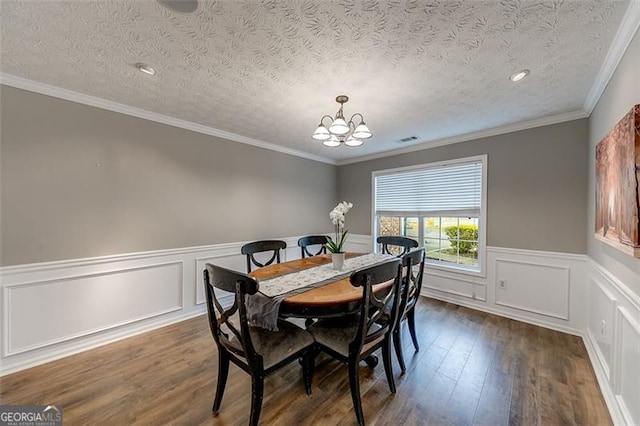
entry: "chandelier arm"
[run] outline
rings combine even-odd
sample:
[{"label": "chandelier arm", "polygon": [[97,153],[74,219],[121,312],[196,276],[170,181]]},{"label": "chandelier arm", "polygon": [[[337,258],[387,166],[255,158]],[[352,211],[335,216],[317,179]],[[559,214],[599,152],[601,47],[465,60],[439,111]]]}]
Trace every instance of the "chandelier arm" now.
[{"label": "chandelier arm", "polygon": [[354,113],[351,117],[349,121],[349,123],[353,123],[355,125],[353,122],[354,118],[357,116],[361,117],[360,118],[360,124],[364,123],[364,118],[362,114],[360,113]]},{"label": "chandelier arm", "polygon": [[332,122],[333,123],[334,118],[329,115],[325,115],[321,118],[320,123],[322,125],[324,125],[324,122],[325,118],[329,118],[330,119],[330,123],[329,126]]}]

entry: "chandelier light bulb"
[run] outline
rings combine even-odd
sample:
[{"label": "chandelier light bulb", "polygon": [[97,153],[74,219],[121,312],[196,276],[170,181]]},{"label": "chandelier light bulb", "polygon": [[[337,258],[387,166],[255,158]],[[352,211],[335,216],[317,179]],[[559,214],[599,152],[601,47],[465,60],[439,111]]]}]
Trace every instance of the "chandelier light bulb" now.
[{"label": "chandelier light bulb", "polygon": [[348,137],[345,142],[345,145],[352,147],[357,147],[363,145],[363,141],[354,137],[354,135],[352,135]]},{"label": "chandelier light bulb", "polygon": [[339,135],[343,135],[349,132],[350,128],[349,127],[343,118],[336,118],[333,122],[329,128],[329,131],[334,134]]},{"label": "chandelier light bulb", "polygon": [[334,135],[331,135],[329,139],[326,140],[322,143],[326,146],[331,147],[335,147],[340,146],[340,142],[338,138]]},{"label": "chandelier light bulb", "polygon": [[360,139],[364,139],[372,137],[372,133],[371,132],[364,122],[362,123],[356,127],[353,133],[353,137]]},{"label": "chandelier light bulb", "polygon": [[322,124],[320,124],[312,136],[313,139],[317,140],[324,141],[330,138],[331,136],[328,129]]}]

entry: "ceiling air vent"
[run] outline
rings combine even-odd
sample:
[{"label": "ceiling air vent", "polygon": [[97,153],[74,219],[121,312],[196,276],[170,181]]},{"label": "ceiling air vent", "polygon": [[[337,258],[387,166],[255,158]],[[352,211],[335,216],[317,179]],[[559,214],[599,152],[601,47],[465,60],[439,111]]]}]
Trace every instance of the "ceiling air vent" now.
[{"label": "ceiling air vent", "polygon": [[418,139],[418,136],[412,136],[403,138],[400,139],[395,141],[396,143],[403,144],[408,143],[414,141]]},{"label": "ceiling air vent", "polygon": [[186,13],[186,14],[194,12],[198,7],[198,0],[157,0],[161,5],[167,8],[176,12],[182,13]]}]

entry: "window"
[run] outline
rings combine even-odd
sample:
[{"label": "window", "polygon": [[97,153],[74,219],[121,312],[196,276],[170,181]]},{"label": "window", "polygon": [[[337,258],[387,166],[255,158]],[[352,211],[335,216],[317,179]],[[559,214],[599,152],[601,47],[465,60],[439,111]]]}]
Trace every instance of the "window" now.
[{"label": "window", "polygon": [[401,235],[416,239],[425,250],[428,264],[440,267],[466,271],[473,273],[484,273],[485,230],[486,156],[481,156],[398,169],[374,172],[374,237],[385,235]]}]

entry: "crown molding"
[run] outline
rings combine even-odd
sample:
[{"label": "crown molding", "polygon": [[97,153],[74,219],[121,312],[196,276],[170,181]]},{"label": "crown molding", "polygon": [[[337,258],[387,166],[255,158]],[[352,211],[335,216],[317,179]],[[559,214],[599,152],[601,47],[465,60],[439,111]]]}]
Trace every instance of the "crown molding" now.
[{"label": "crown molding", "polygon": [[492,128],[436,140],[423,142],[412,146],[370,155],[344,160],[337,162],[338,166],[361,162],[424,150],[437,147],[469,141],[539,127],[585,118],[590,115],[585,111],[581,109],[580,110],[519,122]]},{"label": "crown molding", "polygon": [[586,99],[583,109],[590,115],[595,107],[628,47],[635,34],[640,26],[640,0],[631,0],[622,22],[616,34],[603,63],[597,75],[594,83]]},{"label": "crown molding", "polygon": [[90,106],[160,123],[204,134],[250,145],[282,153],[337,166],[397,155],[467,141],[484,137],[488,137],[587,117],[589,114],[581,110],[507,125],[423,143],[407,147],[375,154],[338,161],[251,138],[225,131],[164,115],[97,97],[88,95],[51,85],[0,72],[0,84]]},{"label": "crown molding", "polygon": [[0,84],[49,96],[123,114],[160,123],[184,129],[211,136],[217,137],[290,155],[333,165],[337,164],[334,160],[323,157],[240,135],[168,116],[97,97],[84,94],[70,90],[4,73],[0,73]]}]

